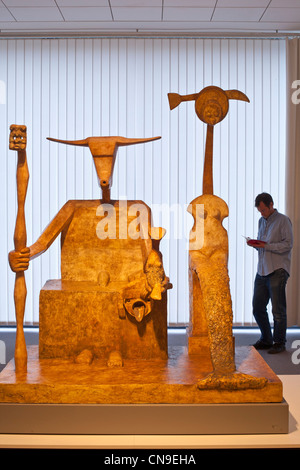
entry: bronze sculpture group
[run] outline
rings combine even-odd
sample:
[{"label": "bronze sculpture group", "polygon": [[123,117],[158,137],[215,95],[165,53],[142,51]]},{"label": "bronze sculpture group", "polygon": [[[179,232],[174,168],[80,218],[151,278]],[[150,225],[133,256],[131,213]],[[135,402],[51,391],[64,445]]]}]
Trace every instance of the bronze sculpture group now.
[{"label": "bronze sculpture group", "polygon": [[[27,372],[27,355],[23,326],[26,292],[24,272],[29,267],[29,261],[45,252],[57,237],[61,234],[61,279],[48,281],[40,291],[39,318],[39,360],[69,360],[89,367],[96,359],[104,359],[108,368],[121,368],[130,359],[157,361],[168,360],[167,320],[167,290],[173,288],[164,270],[159,244],[166,230],[152,225],[151,209],[142,201],[125,201],[111,200],[110,191],[115,160],[119,146],[150,142],[160,138],[130,139],[123,137],[92,137],[77,141],[68,141],[49,138],[53,142],[90,147],[102,192],[101,200],[90,201],[68,201],[49,224],[35,243],[27,248],[24,207],[29,174],[26,161],[26,126],[11,125],[10,149],[18,151],[17,179],[18,207],[15,235],[15,249],[9,255],[10,268],[16,273],[15,302],[17,330],[15,356],[15,371],[21,375]],[[195,382],[198,390],[229,391],[263,389],[269,381],[264,377],[241,372],[236,369],[234,339],[232,335],[232,306],[228,270],[228,236],[222,222],[229,214],[227,203],[213,193],[213,127],[227,116],[230,99],[249,101],[245,94],[237,90],[224,90],[215,86],[208,86],[198,93],[182,96],[175,93],[168,93],[170,109],[175,109],[182,101],[195,101],[195,111],[199,119],[207,125],[202,194],[189,203],[188,209],[195,222],[190,234],[189,263],[189,285],[190,319],[188,331],[188,354],[191,358],[206,357],[211,361],[211,370]],[[198,247],[193,242],[196,227],[201,227],[204,237]],[[98,232],[100,222],[102,233]],[[142,212],[146,217],[138,217]]]}]

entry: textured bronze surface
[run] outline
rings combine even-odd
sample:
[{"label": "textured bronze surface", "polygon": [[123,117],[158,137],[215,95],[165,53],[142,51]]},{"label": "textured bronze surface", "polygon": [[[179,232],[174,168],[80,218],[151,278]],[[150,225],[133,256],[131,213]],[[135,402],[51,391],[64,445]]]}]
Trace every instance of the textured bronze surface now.
[{"label": "textured bronze surface", "polygon": [[196,198],[190,203],[188,210],[193,216],[194,224],[190,233],[189,256],[189,290],[190,312],[189,335],[189,354],[202,353],[211,357],[214,370],[207,378],[199,378],[198,385],[199,389],[215,389],[224,390],[248,388],[262,388],[266,385],[267,379],[263,377],[258,378],[247,374],[237,372],[235,363],[234,344],[232,334],[233,317],[228,268],[228,239],[227,232],[223,226],[223,221],[229,214],[228,206],[225,201],[214,195],[213,186],[213,138],[214,126],[225,118],[229,108],[228,99],[250,100],[245,94],[237,90],[229,90],[225,91],[215,86],[208,86],[196,94],[183,96],[172,93],[168,94],[170,107],[172,110],[183,101],[195,101],[195,111],[199,119],[207,125],[207,130],[204,161],[202,195]]},{"label": "textured bronze surface", "polygon": [[[122,357],[151,358],[167,358],[167,302],[166,289],[171,287],[164,272],[161,253],[154,246],[158,248],[159,240],[166,233],[162,230],[154,230],[155,240],[148,235],[152,230],[150,208],[141,201],[111,201],[109,205],[94,201],[69,201],[68,205],[72,212],[72,216],[62,232],[61,263],[61,280],[49,280],[40,292],[39,311],[39,338],[40,354],[42,358],[58,357],[65,358],[79,355],[86,349],[97,357],[110,357],[116,350]],[[135,222],[136,214],[132,209],[136,206],[147,214],[138,226],[144,235],[134,239],[128,236],[128,228]],[[97,235],[98,225],[107,221],[104,214],[107,209],[113,210],[115,220],[111,227],[108,227],[107,238],[101,238]],[[109,360],[109,364],[116,366],[118,362]],[[120,357],[119,366],[123,365]]]},{"label": "textured bronze surface", "polygon": [[128,138],[120,136],[93,136],[85,139],[72,141],[48,138],[48,140],[69,145],[89,147],[94,160],[94,163],[102,193],[102,200],[106,202],[110,202],[110,193],[116,156],[119,147],[144,143],[159,139],[161,137],[135,139],[137,138]]},{"label": "textured bronze surface", "polygon": [[118,305],[122,304],[122,298],[120,294],[126,286],[125,282],[112,282],[103,287],[94,282],[50,280],[46,283],[40,294],[39,353],[41,358],[70,358],[78,356],[84,351],[90,351],[92,357],[105,359],[114,351],[119,351],[123,358],[141,358],[146,359],[167,357],[167,306],[166,293],[160,302],[154,300],[151,312],[140,322],[122,308],[122,316],[119,315]]},{"label": "textured bronze surface", "polygon": [[247,403],[282,402],[282,383],[253,347],[236,348],[236,359],[237,371],[257,377],[267,377],[268,381],[266,386],[260,389],[224,390],[212,388],[200,390],[197,385],[198,378],[203,378],[212,372],[212,364],[206,356],[188,354],[187,350],[183,347],[170,347],[168,360],[153,360],[125,359],[122,368],[107,368],[105,360],[95,359],[89,364],[76,363],[72,360],[62,359],[39,359],[38,346],[28,347],[28,372],[20,376],[16,376],[13,359],[0,374],[0,402],[37,403],[183,403]]},{"label": "textured bronze surface", "polygon": [[[22,348],[23,372],[26,368],[26,346],[23,331],[23,319],[26,294],[24,280],[24,271],[29,267],[29,261],[44,253],[61,234],[61,279],[48,281],[40,291],[39,316],[39,348],[41,358],[71,358],[78,364],[91,363],[94,358],[105,358],[108,367],[123,367],[123,358],[133,357],[146,359],[167,357],[167,300],[166,291],[172,287],[164,271],[162,255],[159,249],[160,240],[166,233],[162,227],[153,227],[151,209],[142,201],[110,200],[110,192],[115,158],[119,146],[150,142],[161,138],[131,139],[120,137],[93,137],[80,141],[59,141],[72,145],[83,145],[89,147],[93,157],[102,193],[102,199],[90,200],[69,200],[59,211],[35,242],[27,248],[24,213],[24,204],[28,177],[18,164],[18,190],[21,194],[19,209],[22,219],[17,219],[15,241],[22,240],[9,255],[11,269],[16,272],[17,352]],[[12,126],[9,148],[18,150],[18,156],[26,160],[24,132],[25,126]],[[19,354],[16,354],[16,368],[20,363]]]}]

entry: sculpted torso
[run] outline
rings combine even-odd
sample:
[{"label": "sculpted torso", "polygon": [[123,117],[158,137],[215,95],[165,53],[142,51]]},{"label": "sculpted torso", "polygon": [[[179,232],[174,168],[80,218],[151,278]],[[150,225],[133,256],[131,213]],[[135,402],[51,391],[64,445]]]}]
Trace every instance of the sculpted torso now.
[{"label": "sculpted torso", "polygon": [[227,204],[217,196],[205,194],[195,199],[190,204],[188,210],[194,218],[194,225],[190,237],[190,254],[191,258],[198,262],[218,262],[227,263],[228,257],[228,239],[227,232],[222,224],[224,218],[228,216],[228,209]]}]

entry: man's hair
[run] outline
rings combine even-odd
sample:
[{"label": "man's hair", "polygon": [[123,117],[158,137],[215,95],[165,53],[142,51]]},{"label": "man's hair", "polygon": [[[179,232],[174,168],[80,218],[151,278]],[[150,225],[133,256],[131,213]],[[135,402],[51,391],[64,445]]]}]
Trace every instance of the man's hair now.
[{"label": "man's hair", "polygon": [[258,207],[261,202],[262,202],[268,207],[270,207],[270,204],[273,203],[273,200],[271,195],[267,193],[262,193],[258,195],[257,196],[255,200],[255,207]]}]

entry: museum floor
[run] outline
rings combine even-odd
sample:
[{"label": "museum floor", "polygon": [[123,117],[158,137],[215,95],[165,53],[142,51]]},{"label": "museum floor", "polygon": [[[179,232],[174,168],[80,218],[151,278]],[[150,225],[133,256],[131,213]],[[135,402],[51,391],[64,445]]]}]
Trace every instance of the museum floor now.
[{"label": "museum floor", "polygon": [[[4,434],[0,435],[0,448],[86,448],[113,449],[128,448],[132,449],[147,448],[171,449],[172,448],[200,449],[277,448],[289,449],[294,448],[300,448],[300,408],[299,399],[300,377],[300,328],[289,328],[287,338],[287,351],[277,355],[271,355],[264,351],[260,352],[264,359],[278,376],[283,383],[284,397],[289,406],[289,432],[284,434],[196,435],[52,435],[46,435]],[[235,328],[234,333],[236,346],[246,346],[255,342],[259,336],[257,328]],[[0,328],[0,340],[4,341],[6,348],[6,363],[10,360],[13,355],[15,330],[10,328]],[[185,329],[170,328],[169,333],[169,345],[182,345],[185,341]],[[26,328],[26,340],[28,345],[38,344],[38,329]]]}]

